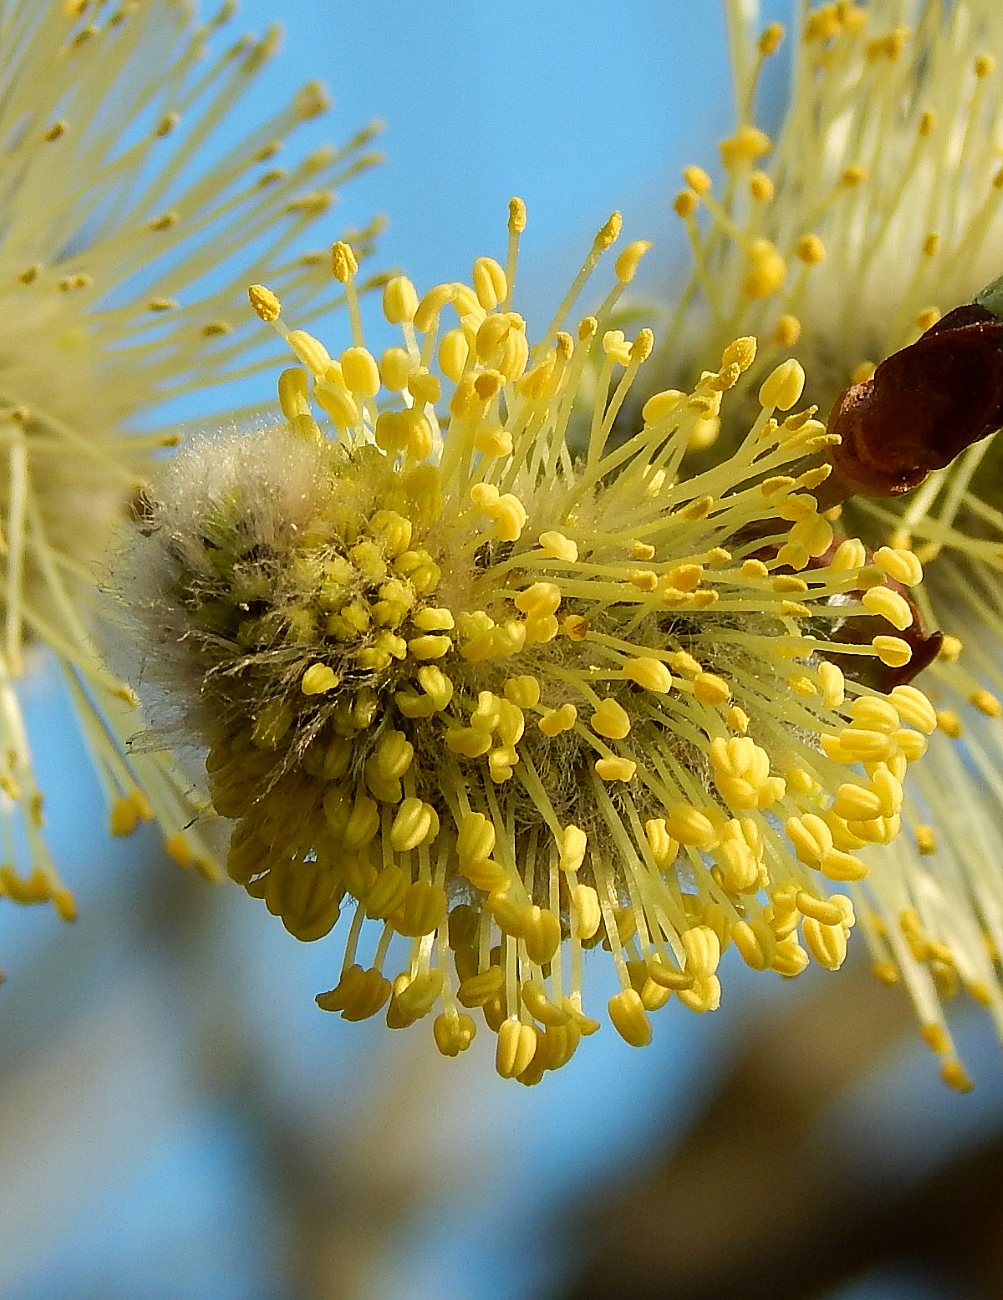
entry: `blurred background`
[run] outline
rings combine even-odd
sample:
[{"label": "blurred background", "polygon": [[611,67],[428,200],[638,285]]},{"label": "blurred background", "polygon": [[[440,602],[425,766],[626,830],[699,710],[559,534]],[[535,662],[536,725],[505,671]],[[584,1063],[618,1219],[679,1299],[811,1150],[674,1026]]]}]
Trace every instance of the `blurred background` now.
[{"label": "blurred background", "polygon": [[[0,1295],[7,1300],[568,1300],[607,1297],[951,1300],[1003,1296],[1003,1062],[987,1017],[956,1007],[959,1045],[978,1088],[962,1098],[942,1086],[900,991],[879,986],[860,959],[837,976],[806,974],[791,985],[727,961],[724,1006],[698,1017],[673,1002],[656,1016],[654,1045],[636,1053],[606,1025],[567,1067],[530,1091],[495,1077],[491,1034],[454,1062],[438,1057],[427,1022],[393,1034],[379,1020],[355,1026],[316,1009],[313,995],[337,981],[339,942],[300,945],[237,887],[213,888],[165,861],[153,832],[110,842],[101,800],[55,677],[40,664],[28,687],[30,721],[57,857],[82,913],[70,928],[45,911],[0,907],[0,955],[8,980],[0,996]],[[516,303],[533,325],[564,291],[597,226],[618,206],[628,237],[656,240],[638,296],[665,300],[682,257],[669,207],[685,162],[712,163],[731,114],[723,24],[716,0],[557,5],[397,0],[244,0],[238,25],[259,31],[278,16],[288,25],[285,49],[260,81],[261,116],[305,78],[322,77],[337,99],[334,113],[309,126],[310,142],[344,138],[372,116],[386,119],[386,164],[349,187],[332,217],[331,237],[382,209],[391,219],[377,263],[405,268],[420,288],[466,276],[476,254],[503,256],[507,199],[519,193],[530,208]],[[601,958],[590,966],[588,999],[601,1007],[612,991]],[[783,61],[766,89],[767,118],[781,102]],[[334,351],[345,327],[337,318],[320,331]],[[206,410],[192,402],[170,414],[190,420]],[[787,17],[788,4],[776,0],[762,20]],[[264,379],[237,400],[268,398]]]}]

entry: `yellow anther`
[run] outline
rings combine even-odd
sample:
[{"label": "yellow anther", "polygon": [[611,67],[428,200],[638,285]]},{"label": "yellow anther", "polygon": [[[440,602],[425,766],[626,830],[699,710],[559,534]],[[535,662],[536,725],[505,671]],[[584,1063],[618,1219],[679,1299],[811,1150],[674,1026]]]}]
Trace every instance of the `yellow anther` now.
[{"label": "yellow anther", "polygon": [[469,353],[469,344],[463,329],[455,329],[446,332],[440,340],[438,351],[439,366],[443,374],[454,383],[458,383],[462,377]]},{"label": "yellow anther", "polygon": [[640,591],[649,592],[653,591],[658,587],[659,581],[658,575],[654,571],[648,570],[635,570],[629,576],[628,580],[630,584]]},{"label": "yellow anther", "polygon": [[376,879],[366,898],[366,915],[371,919],[385,920],[402,907],[410,884],[409,878],[401,868],[395,865],[390,865],[378,872]]},{"label": "yellow anther", "polygon": [[793,347],[799,340],[801,333],[801,324],[797,317],[789,314],[784,314],[778,319],[773,336],[774,342],[780,347],[785,349]]},{"label": "yellow anther", "polygon": [[483,455],[494,456],[507,456],[511,454],[513,447],[512,437],[499,422],[494,421],[482,424],[478,427],[474,435],[474,448]]},{"label": "yellow anther", "polygon": [[655,394],[646,401],[642,409],[642,418],[646,424],[654,424],[665,418],[678,407],[685,395],[681,390],[669,389]]},{"label": "yellow anther", "polygon": [[393,276],[384,287],[382,297],[382,307],[384,316],[388,323],[397,325],[413,321],[419,304],[417,293],[413,284],[406,276]]},{"label": "yellow anther", "polygon": [[398,852],[407,852],[432,841],[439,832],[439,820],[434,808],[429,804],[415,797],[409,797],[403,801],[398,810],[391,827],[390,839],[392,847]]},{"label": "yellow anther", "polygon": [[278,394],[280,406],[286,419],[292,421],[299,417],[311,415],[308,392],[308,382],[306,372],[299,368],[289,368],[280,373],[278,381]]},{"label": "yellow anther", "polygon": [[555,584],[547,582],[538,582],[516,595],[514,602],[517,609],[528,616],[537,617],[554,614],[559,607],[562,599],[560,588]]},{"label": "yellow anther", "polygon": [[701,671],[694,680],[693,684],[694,696],[703,703],[714,706],[719,706],[725,703],[730,699],[731,693],[730,688],[725,680],[718,675]]},{"label": "yellow anther", "polygon": [[692,987],[680,989],[678,993],[679,1000],[690,1010],[696,1013],[707,1013],[715,1010],[720,1006],[721,992],[721,985],[717,976],[710,976],[705,979],[694,981]]},{"label": "yellow anther", "polygon": [[649,819],[645,824],[645,838],[655,864],[659,870],[667,870],[672,864],[677,856],[679,844],[669,833],[665,819]]},{"label": "yellow anther", "polygon": [[629,284],[633,279],[640,261],[652,246],[650,241],[638,240],[632,242],[625,247],[617,257],[614,266],[615,273],[619,281],[623,284]]},{"label": "yellow anther", "polygon": [[759,393],[760,404],[766,409],[775,408],[786,411],[795,405],[802,395],[805,383],[805,372],[798,361],[792,358],[778,365],[771,373],[761,387]]},{"label": "yellow anther", "polygon": [[559,919],[551,910],[533,905],[527,909],[521,936],[526,946],[527,955],[531,961],[541,966],[545,966],[552,961],[558,950],[561,939],[561,928]]},{"label": "yellow anther", "polygon": [[973,66],[976,77],[981,79],[990,76],[993,72],[995,68],[995,59],[993,55],[987,53],[978,55],[975,60]]},{"label": "yellow anther", "polygon": [[798,260],[807,265],[814,265],[823,261],[825,257],[825,248],[821,239],[816,234],[804,234],[797,239],[795,247]]},{"label": "yellow anther", "polygon": [[912,649],[908,643],[900,638],[889,636],[879,635],[872,639],[871,646],[878,659],[888,667],[900,668],[909,663],[912,657]]},{"label": "yellow anther", "polygon": [[672,677],[664,663],[649,656],[628,660],[622,668],[627,678],[647,690],[664,694],[672,688]]},{"label": "yellow anther", "polygon": [[748,559],[742,563],[740,571],[743,577],[754,579],[763,579],[769,577],[769,571],[766,565],[760,561],[755,559]]},{"label": "yellow anther", "polygon": [[118,837],[127,837],[136,830],[141,820],[148,820],[150,816],[144,816],[148,808],[145,800],[135,792],[116,799],[111,808],[109,818],[111,835]]},{"label": "yellow anther", "polygon": [[926,824],[918,824],[913,828],[918,852],[922,855],[931,855],[936,852],[937,844],[935,833],[932,827]]},{"label": "yellow anther", "polygon": [[714,974],[720,961],[721,947],[717,933],[710,926],[698,925],[682,933],[681,940],[686,956],[685,971],[696,979],[704,979]]},{"label": "yellow anther", "polygon": [[500,497],[490,512],[495,524],[494,531],[499,540],[513,542],[518,540],[528,517],[526,510],[519,498],[508,492]]},{"label": "yellow anther", "polygon": [[868,172],[866,168],[859,164],[851,164],[844,169],[841,175],[840,180],[841,185],[847,188],[856,188],[866,180],[868,176]]},{"label": "yellow anther", "polygon": [[829,970],[837,970],[842,965],[847,953],[847,931],[842,923],[832,924],[825,924],[808,915],[802,923],[802,934],[805,945],[810,953],[820,965]]},{"label": "yellow anther", "polygon": [[322,408],[336,426],[342,430],[357,426],[361,421],[361,414],[358,406],[346,389],[339,384],[319,380],[315,385],[314,395],[318,405]]},{"label": "yellow anther", "polygon": [[506,891],[497,891],[491,894],[488,903],[493,918],[503,933],[516,938],[522,937],[527,920],[532,912],[528,905],[518,902]]},{"label": "yellow anther", "polygon": [[631,725],[629,716],[619,703],[610,697],[602,700],[592,715],[591,726],[596,733],[612,740],[622,740],[630,733]]},{"label": "yellow anther", "polygon": [[539,1035],[535,1027],[513,1018],[505,1020],[499,1028],[496,1051],[496,1071],[503,1078],[516,1078],[529,1068],[538,1049]]},{"label": "yellow anther", "polygon": [[379,368],[372,354],[365,347],[351,347],[342,353],[340,360],[345,385],[353,394],[365,398],[374,397],[379,390],[381,385]]},{"label": "yellow anther", "polygon": [[845,679],[841,669],[835,664],[824,660],[818,667],[818,677],[822,692],[822,700],[825,707],[831,709],[840,708],[845,698]]},{"label": "yellow anther", "polygon": [[503,747],[515,747],[523,736],[525,727],[525,719],[522,710],[508,699],[498,701],[498,720],[497,727],[498,737]]},{"label": "yellow anther", "polygon": [[457,990],[457,998],[464,1007],[482,1006],[502,991],[505,982],[503,970],[498,966],[492,966],[485,970],[468,976],[462,980]]},{"label": "yellow anther", "polygon": [[[429,969],[416,975],[413,980],[403,973],[394,981],[394,995],[387,1016],[388,1026],[393,1028],[406,1026],[428,1014],[440,995],[444,982],[444,972],[440,969]],[[412,926],[402,932],[414,937],[431,930],[416,931]],[[392,1014],[395,1010],[399,1014],[400,1020],[397,1024]]]},{"label": "yellow anther", "polygon": [[937,715],[931,703],[922,691],[912,685],[899,685],[891,691],[889,699],[903,722],[928,735],[933,733],[937,726]]},{"label": "yellow anther", "polygon": [[770,968],[776,953],[777,939],[767,922],[757,919],[750,922],[744,921],[737,922],[732,928],[731,937],[743,960],[753,970],[766,970]]},{"label": "yellow anther", "polygon": [[923,577],[922,565],[913,551],[885,546],[879,549],[873,554],[873,561],[881,570],[895,581],[907,586],[919,585]]},{"label": "yellow anther", "polygon": [[525,980],[522,985],[520,991],[523,1005],[538,1022],[547,1026],[558,1027],[568,1024],[571,1020],[570,1013],[562,1007],[558,1007],[548,999],[544,987],[534,980]]},{"label": "yellow anther", "polygon": [[379,365],[380,376],[384,387],[391,392],[402,392],[406,387],[412,364],[409,356],[406,350],[400,347],[388,347],[382,354]]},{"label": "yellow anther", "polygon": [[589,941],[598,931],[602,920],[601,907],[596,890],[590,886],[579,884],[573,890],[571,896],[572,906],[571,927],[573,936],[582,941]]},{"label": "yellow anther", "polygon": [[680,675],[693,680],[704,671],[699,662],[688,651],[672,652],[669,656],[669,663]]},{"label": "yellow anther", "polygon": [[934,307],[929,307],[917,313],[914,319],[915,327],[921,331],[925,332],[940,320],[942,314],[938,308]]},{"label": "yellow anther", "polygon": [[525,230],[527,222],[527,214],[525,202],[520,198],[515,196],[509,200],[507,228],[510,234],[520,234]]},{"label": "yellow anther", "polygon": [[633,779],[636,772],[637,764],[630,760],[620,757],[599,759],[595,764],[595,771],[603,781],[622,781],[627,782]]},{"label": "yellow anther", "polygon": [[629,355],[630,361],[639,364],[644,362],[650,355],[654,347],[654,334],[652,330],[646,327],[639,330],[630,346]]},{"label": "yellow anther", "polygon": [[471,715],[470,724],[475,730],[490,733],[496,729],[499,722],[501,710],[501,701],[498,696],[488,690],[483,690],[479,693],[477,706]]},{"label": "yellow anther", "polygon": [[359,794],[352,805],[350,814],[342,832],[342,845],[346,850],[354,852],[363,848],[372,841],[378,831],[380,822],[380,813],[377,804],[365,794]]},{"label": "yellow anther", "polygon": [[441,382],[438,377],[423,367],[416,367],[408,374],[407,388],[418,404],[438,402],[441,396]]},{"label": "yellow anther", "polygon": [[862,605],[872,614],[882,617],[900,631],[910,627],[913,622],[913,611],[906,599],[899,593],[883,586],[875,586],[866,591],[862,598]]},{"label": "yellow anther", "polygon": [[959,637],[945,633],[937,657],[941,662],[950,663],[957,662],[963,649],[963,644]]},{"label": "yellow anther", "polygon": [[763,156],[771,149],[772,143],[768,135],[758,128],[747,124],[740,127],[734,135],[720,142],[720,152],[723,166],[728,170],[734,170]]},{"label": "yellow anther", "polygon": [[742,282],[742,291],[745,296],[754,300],[762,299],[770,296],[781,288],[786,278],[787,270],[786,262],[774,245],[766,239],[759,238],[752,241],[747,250],[746,270]]},{"label": "yellow anther", "polygon": [[665,580],[667,585],[684,592],[692,592],[696,590],[703,576],[703,566],[698,564],[686,564],[675,567],[667,574]]},{"label": "yellow anther", "polygon": [[984,689],[977,689],[968,697],[971,704],[982,713],[991,718],[998,718],[1003,716],[1003,705],[995,695]]},{"label": "yellow anther", "polygon": [[848,821],[862,821],[878,817],[882,810],[882,802],[878,794],[866,787],[853,783],[840,785],[836,793],[836,799],[831,810],[835,816]]},{"label": "yellow anther", "polygon": [[493,822],[483,814],[473,812],[464,815],[460,822],[457,837],[457,855],[461,864],[489,858],[494,849],[496,841],[496,832]]},{"label": "yellow anther", "polygon": [[325,693],[335,688],[340,682],[340,678],[329,665],[318,663],[314,663],[305,670],[301,680],[301,690],[304,695],[312,695]]},{"label": "yellow anther", "polygon": [[454,1057],[469,1047],[476,1034],[476,1025],[471,1017],[463,1013],[450,1014],[443,1012],[433,1021],[433,1036],[437,1047],[441,1054],[448,1057]]},{"label": "yellow anther", "polygon": [[824,859],[819,866],[822,873],[829,879],[842,882],[850,882],[864,879],[868,873],[868,868],[862,861],[851,853],[834,848]]},{"label": "yellow anther", "polygon": [[614,211],[597,233],[593,241],[593,249],[598,252],[604,252],[614,244],[619,236],[622,226],[622,214],[618,211]]},{"label": "yellow anther", "polygon": [[540,547],[546,554],[552,558],[561,560],[569,564],[573,564],[577,562],[579,554],[577,543],[557,531],[549,531],[541,534],[539,538]]},{"label": "yellow anther", "polygon": [[413,625],[423,632],[435,632],[452,630],[454,626],[454,616],[448,608],[427,606],[416,612],[412,619]]},{"label": "yellow anther", "polygon": [[732,706],[725,712],[725,725],[732,731],[742,735],[747,733],[750,722],[748,714],[738,706]]},{"label": "yellow anther", "polygon": [[602,345],[605,355],[622,366],[627,366],[631,358],[630,346],[622,330],[610,330],[603,334]]},{"label": "yellow anther", "polygon": [[352,279],[358,270],[358,261],[350,245],[343,241],[337,241],[332,244],[331,251],[331,267],[333,276],[339,283],[346,284]]},{"label": "yellow anther", "polygon": [[381,737],[376,748],[367,763],[367,770],[384,782],[398,780],[409,770],[413,760],[414,748],[401,731],[387,730]]},{"label": "yellow anther", "polygon": [[446,283],[435,286],[426,293],[417,306],[413,316],[413,323],[416,330],[421,333],[428,333],[434,329],[443,308],[456,297],[456,284]]},{"label": "yellow anther", "polygon": [[476,259],[473,265],[472,282],[479,304],[486,311],[492,311],[506,299],[508,288],[505,272],[498,262],[491,258],[482,256]]},{"label": "yellow anther", "polygon": [[757,353],[757,339],[750,335],[736,338],[724,348],[722,355],[722,366],[727,367],[736,364],[743,373],[751,366]]},{"label": "yellow anther", "polygon": [[849,538],[841,542],[834,553],[830,561],[829,567],[836,572],[852,571],[861,568],[867,564],[866,551],[861,540],[854,538]]},{"label": "yellow anther", "polygon": [[827,824],[816,814],[805,814],[804,816],[788,818],[785,823],[785,829],[798,858],[807,865],[817,867],[834,851],[832,833]]},{"label": "yellow anther", "polygon": [[571,824],[564,829],[560,842],[560,868],[568,872],[577,871],[581,866],[584,859],[587,847],[587,837],[585,832],[575,825]]},{"label": "yellow anther", "polygon": [[378,969],[363,970],[357,963],[346,970],[336,988],[327,993],[318,995],[315,1000],[321,1009],[334,1012],[340,1011],[344,1020],[357,1021],[369,1018],[378,1012],[390,996],[391,986]]},{"label": "yellow anther", "polygon": [[954,1090],[960,1093],[968,1093],[974,1089],[974,1084],[961,1062],[955,1059],[944,1062],[940,1069],[941,1076],[945,1083]]},{"label": "yellow anther", "polygon": [[508,679],[504,686],[504,694],[506,699],[523,710],[534,708],[538,704],[540,697],[540,680],[534,676],[527,674]]},{"label": "yellow anther", "polygon": [[771,203],[775,196],[775,186],[769,175],[762,171],[757,170],[752,172],[749,178],[749,190],[752,197],[755,201],[762,203]]},{"label": "yellow anther", "polygon": [[196,855],[186,835],[182,832],[174,832],[166,837],[164,841],[164,850],[172,861],[183,868],[189,868],[196,865]]},{"label": "yellow anther", "polygon": [[269,289],[262,285],[253,285],[248,288],[248,295],[252,309],[264,323],[271,323],[278,319],[281,312],[281,303],[277,296]]},{"label": "yellow anther", "polygon": [[683,168],[682,175],[685,182],[693,191],[700,195],[710,192],[712,185],[711,179],[705,170],[695,165],[690,165]]},{"label": "yellow anther", "polygon": [[772,55],[780,46],[786,33],[783,24],[779,22],[773,22],[766,27],[760,36],[757,45],[760,54],[765,57]]},{"label": "yellow anther", "polygon": [[577,716],[577,710],[573,704],[567,703],[550,711],[538,721],[539,730],[546,736],[552,738],[575,727]]},{"label": "yellow anther", "polygon": [[651,1026],[640,996],[634,988],[627,988],[609,999],[608,1008],[610,1019],[617,1031],[628,1044],[635,1047],[645,1047],[651,1042]]},{"label": "yellow anther", "polygon": [[689,189],[684,189],[678,192],[673,202],[673,209],[678,216],[685,219],[691,217],[696,211],[699,206],[699,199],[696,193]]},{"label": "yellow anther", "polygon": [[318,378],[324,378],[332,363],[331,357],[322,343],[304,330],[291,330],[286,335],[286,341],[306,367]]},{"label": "yellow anther", "polygon": [[665,827],[668,835],[681,844],[707,850],[717,841],[718,833],[710,818],[689,804],[681,803],[671,807],[665,820]]}]

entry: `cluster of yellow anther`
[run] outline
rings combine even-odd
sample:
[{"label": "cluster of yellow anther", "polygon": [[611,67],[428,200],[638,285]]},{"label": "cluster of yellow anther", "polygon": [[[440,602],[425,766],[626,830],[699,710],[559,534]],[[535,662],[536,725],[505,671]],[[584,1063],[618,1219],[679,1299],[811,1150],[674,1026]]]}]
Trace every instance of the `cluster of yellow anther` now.
[{"label": "cluster of yellow anther", "polygon": [[[677,358],[701,356],[724,345],[738,326],[761,337],[761,353],[735,386],[750,397],[766,372],[790,349],[811,375],[810,398],[828,411],[846,385],[869,381],[881,359],[909,344],[997,276],[1003,181],[997,131],[1003,90],[992,48],[1002,32],[994,0],[960,0],[952,7],[918,4],[907,13],[890,0],[867,3],[821,3],[804,12],[791,36],[792,95],[779,128],[769,137],[756,123],[756,98],[763,69],[786,35],[779,23],[757,31],[751,19],[737,18],[739,55],[735,61],[737,121],[720,147],[724,184],[698,166],[687,167],[675,206],[693,247],[693,269],[669,331],[661,382],[691,383]],[[997,1023],[1003,1024],[1003,988],[993,954],[1003,950],[1003,893],[989,864],[998,860],[998,805],[983,792],[997,783],[1002,680],[996,667],[1003,612],[997,597],[1000,569],[998,452],[985,440],[891,509],[850,502],[828,514],[877,548],[884,539],[914,567],[928,566],[921,586],[901,566],[872,588],[867,579],[878,559],[861,555],[860,601],[915,648],[940,625],[972,632],[972,646],[962,657],[959,639],[948,634],[924,681],[936,708],[932,759],[906,784],[900,816],[910,832],[886,851],[886,869],[867,883],[868,908],[858,908],[881,972],[901,972],[952,1082],[961,1078],[938,1000],[951,985],[944,974],[951,953],[963,988],[987,991]],[[745,419],[705,423],[690,447],[725,457],[745,435]],[[901,933],[900,916],[917,914],[939,960],[921,962]],[[708,308],[698,327],[690,307],[694,296]],[[883,662],[895,672],[892,636]],[[808,688],[795,674],[792,690]]]},{"label": "cluster of yellow anther", "polygon": [[[719,148],[726,181],[719,196],[710,174],[697,165],[686,166],[674,207],[687,228],[695,266],[670,330],[666,352],[671,361],[678,338],[691,327],[688,305],[696,293],[710,308],[709,351],[720,349],[739,325],[764,341],[759,360],[742,385],[754,385],[785,351],[794,347],[816,378],[820,403],[830,402],[856,371],[911,341],[940,318],[931,298],[949,306],[964,301],[999,271],[992,258],[1003,176],[993,135],[1003,95],[993,56],[979,50],[959,69],[956,37],[945,30],[948,18],[928,5],[914,32],[900,25],[900,6],[883,3],[824,3],[806,13],[793,42],[795,98],[775,139],[755,124],[756,92],[764,65],[784,40],[784,27],[774,22],[759,35],[749,31],[749,53],[736,64],[738,120]],[[962,0],[964,30],[988,40],[997,20],[991,0]],[[933,178],[957,171],[956,142],[964,138],[964,180],[945,188]],[[892,262],[900,268],[891,281],[887,268]]]},{"label": "cluster of yellow anther", "polygon": [[[566,329],[568,312],[621,226],[616,213],[598,233],[575,284],[538,343],[510,304],[525,209],[512,201],[507,262],[478,258],[469,283],[440,284],[421,297],[403,276],[385,286],[383,312],[402,337],[377,358],[366,348],[350,247],[334,245],[331,267],[345,289],[354,338],[337,357],[313,336],[285,326],[277,296],[257,285],[252,305],[282,334],[300,362],[278,382],[287,430],[234,441],[255,486],[203,502],[189,530],[198,541],[186,569],[171,552],[171,599],[181,602],[191,653],[204,655],[200,715],[211,745],[207,763],[216,810],[237,820],[228,869],[301,939],[319,938],[351,909],[340,981],[318,1003],[353,1020],[385,1011],[392,1028],[435,1012],[434,1040],[448,1056],[466,1049],[475,1034],[474,1009],[498,1036],[497,1069],[528,1084],[568,1060],[581,1038],[599,1027],[582,1006],[582,950],[604,944],[621,982],[609,1018],[629,1044],[649,1041],[649,1014],[675,994],[692,1011],[711,1011],[719,1002],[718,961],[731,942],[751,966],[793,976],[810,960],[838,967],[855,914],[851,896],[827,888],[867,874],[857,849],[895,838],[905,766],[921,754],[937,719],[918,690],[876,691],[851,665],[908,663],[910,608],[894,585],[922,577],[914,555],[888,547],[871,558],[851,539],[838,545],[813,493],[830,472],[817,458],[833,441],[810,409],[792,414],[805,382],[798,362],[784,361],[761,384],[759,413],[733,458],[687,481],[677,475],[688,446],[756,359],[755,338],[734,339],[689,393],[670,389],[650,397],[632,434],[614,442],[613,428],[654,340],[646,329],[630,341],[608,323],[648,244],[632,242],[616,257],[614,283],[595,314]],[[287,469],[300,457],[313,494],[302,518],[257,532],[255,500],[279,499],[266,465],[278,437]],[[845,629],[878,616],[891,630],[854,638]],[[316,412],[329,417],[335,437],[322,435]]]},{"label": "cluster of yellow anther", "polygon": [[[235,5],[225,3],[207,24],[188,5],[14,0],[0,11],[0,44],[5,52],[4,91],[0,114],[0,182],[6,211],[0,234],[0,288],[5,322],[0,399],[0,552],[0,835],[4,843],[0,896],[21,903],[51,901],[60,916],[70,918],[74,906],[46,846],[42,807],[16,684],[26,667],[28,645],[45,646],[66,678],[72,706],[106,797],[112,833],[123,836],[150,818],[160,823],[170,856],[211,876],[221,875],[196,820],[203,803],[158,752],[130,753],[126,744],[141,726],[134,695],[105,669],[94,636],[96,574],[104,573],[111,539],[165,447],[178,442],[177,432],[151,429],[151,412],[164,398],[182,396],[268,363],[248,358],[249,333],[238,287],[245,278],[276,274],[290,306],[306,312],[331,283],[296,246],[311,220],[335,201],[335,187],[376,160],[366,149],[375,131],[363,130],[342,150],[323,145],[282,169],[271,163],[287,136],[328,108],[328,96],[316,82],[304,87],[266,123],[232,137],[224,157],[212,147],[212,133],[277,47],[277,28],[261,39],[244,36],[207,70],[202,60],[213,33],[233,19]],[[211,270],[233,254],[245,268],[217,278]],[[278,222],[281,228],[263,251],[256,234]],[[376,225],[359,234],[359,250],[368,251]]]}]

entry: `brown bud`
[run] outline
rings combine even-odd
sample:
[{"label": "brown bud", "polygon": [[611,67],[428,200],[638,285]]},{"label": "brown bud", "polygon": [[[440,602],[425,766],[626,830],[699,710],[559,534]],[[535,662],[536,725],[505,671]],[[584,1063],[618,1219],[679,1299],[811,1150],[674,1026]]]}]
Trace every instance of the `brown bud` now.
[{"label": "brown bud", "polygon": [[870,380],[848,387],[836,401],[828,420],[828,431],[839,434],[842,442],[831,450],[835,472],[824,488],[827,505],[854,494],[895,497],[913,489],[933,470],[944,467],[969,446],[1003,427],[1003,321],[988,309],[973,303],[953,309],[913,344],[883,360]]}]

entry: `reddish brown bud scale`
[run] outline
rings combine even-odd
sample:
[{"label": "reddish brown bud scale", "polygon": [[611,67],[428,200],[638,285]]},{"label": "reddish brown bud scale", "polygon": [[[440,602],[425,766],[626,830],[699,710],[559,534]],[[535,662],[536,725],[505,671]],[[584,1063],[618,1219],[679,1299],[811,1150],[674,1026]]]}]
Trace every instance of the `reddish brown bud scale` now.
[{"label": "reddish brown bud scale", "polygon": [[837,400],[828,419],[829,431],[839,434],[842,441],[831,452],[836,473],[827,485],[826,498],[837,500],[853,493],[876,496],[898,496],[916,487],[931,471],[944,467],[969,446],[1003,427],[1003,321],[988,309],[973,303],[954,308],[913,344],[883,360],[870,380],[848,387]]}]

